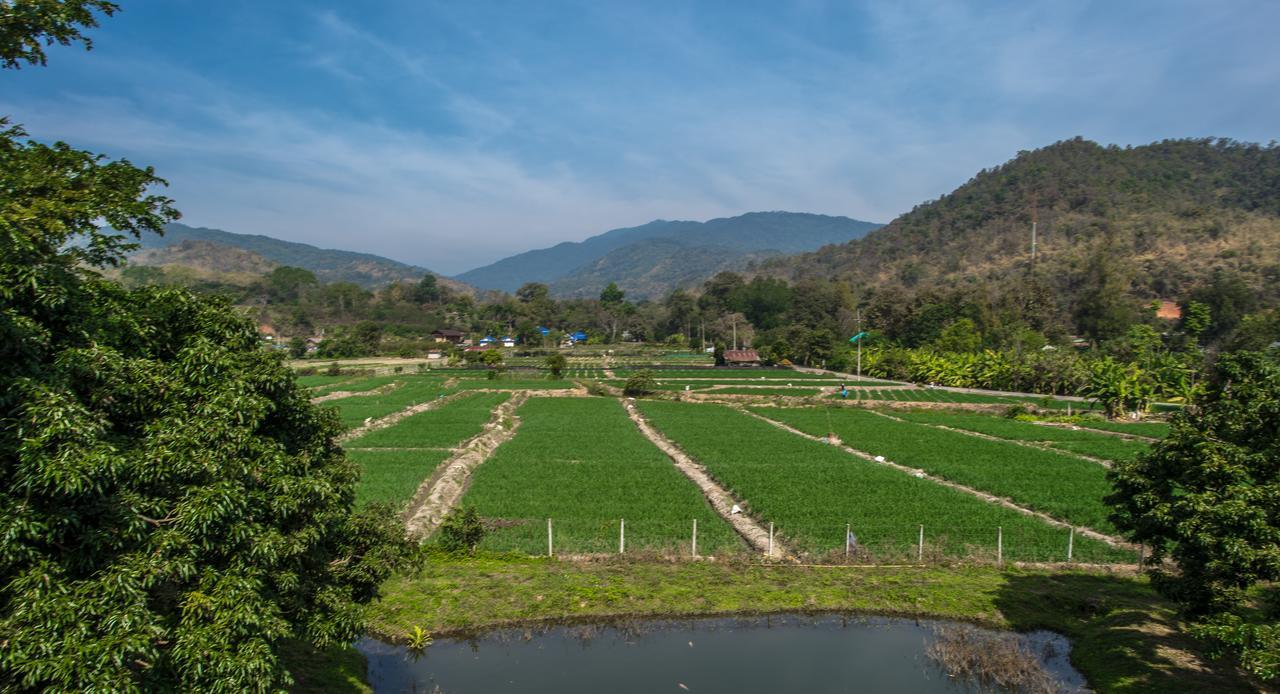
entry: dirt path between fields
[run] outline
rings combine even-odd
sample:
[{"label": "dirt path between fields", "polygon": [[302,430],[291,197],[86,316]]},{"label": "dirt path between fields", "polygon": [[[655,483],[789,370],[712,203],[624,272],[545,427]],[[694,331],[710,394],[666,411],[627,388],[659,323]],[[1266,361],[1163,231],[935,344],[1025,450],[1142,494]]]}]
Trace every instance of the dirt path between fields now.
[{"label": "dirt path between fields", "polygon": [[1051,446],[1030,441],[1007,439],[984,433],[944,425],[910,421],[886,413],[873,410],[868,411],[872,413],[901,423],[914,424],[934,428],[986,440],[1017,445],[1076,458],[1108,468],[1112,468],[1112,462],[1107,460],[1093,457],[1078,453],[1055,448]]},{"label": "dirt path between fields", "polygon": [[1113,436],[1124,439],[1140,441],[1150,443],[1156,443],[1161,439],[1143,435],[1112,431],[1065,423],[1055,422],[1042,422],[1038,421],[1032,423],[1042,426],[1060,428],[1067,428],[1071,430],[1076,430]]},{"label": "dirt path between fields", "polygon": [[[1100,541],[1112,546],[1137,551],[1139,546],[1130,543],[1121,538],[1108,535],[1095,530],[1080,526],[1074,526],[1044,513],[1026,508],[1010,500],[926,473],[925,471],[890,461],[847,446],[837,442],[836,446],[847,453],[870,462],[889,467],[917,478],[927,480],[939,484],[1035,518],[1053,526],[1065,529],[1074,528],[1079,535]],[[743,409],[742,412],[790,433],[821,443],[833,445],[827,438],[814,436],[767,417]]]},{"label": "dirt path between fields", "polygon": [[365,391],[335,391],[316,397],[310,399],[311,404],[318,404],[331,400],[355,397],[365,397],[379,395],[395,390],[404,384],[398,382],[389,384]]},{"label": "dirt path between fields", "polygon": [[341,436],[337,439],[340,443],[358,438],[370,432],[391,426],[410,416],[436,408],[475,391],[459,391],[440,398],[413,405],[378,419],[369,418],[361,426],[351,430]]},{"label": "dirt path between fields", "polygon": [[[621,399],[621,403],[629,416],[645,437],[670,458],[677,468],[699,488],[717,513],[753,548],[765,554],[770,553],[770,535],[769,530],[748,516],[745,512],[732,513],[734,505],[741,507],[741,502],[734,498],[707,473],[706,469],[681,450],[661,433],[651,426],[630,400]],[[775,537],[770,558],[786,558],[792,555]]]},{"label": "dirt path between fields", "polygon": [[469,486],[473,471],[490,457],[499,446],[514,436],[521,420],[515,413],[528,397],[526,392],[516,392],[507,400],[495,408],[489,421],[481,432],[459,447],[456,453],[438,466],[433,474],[420,485],[404,514],[408,535],[421,540],[430,536],[459,501]]}]

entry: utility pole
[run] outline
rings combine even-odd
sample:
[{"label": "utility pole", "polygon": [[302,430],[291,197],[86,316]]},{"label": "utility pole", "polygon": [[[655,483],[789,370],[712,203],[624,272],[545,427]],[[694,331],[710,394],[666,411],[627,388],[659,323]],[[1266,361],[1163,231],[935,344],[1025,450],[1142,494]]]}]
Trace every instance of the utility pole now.
[{"label": "utility pole", "polygon": [[1031,215],[1032,219],[1031,236],[1031,260],[1033,268],[1036,261],[1037,249],[1038,202],[1038,194],[1032,193],[1032,206]]},{"label": "utility pole", "polygon": [[737,345],[736,332],[736,316],[731,318],[732,331],[732,335],[733,349],[736,350],[738,349]]},{"label": "utility pole", "polygon": [[[862,350],[861,346],[862,342],[860,338],[857,342],[857,367],[856,374],[859,379],[861,378],[861,356]],[[862,333],[862,326],[861,309],[857,308],[856,316],[858,333]]]}]

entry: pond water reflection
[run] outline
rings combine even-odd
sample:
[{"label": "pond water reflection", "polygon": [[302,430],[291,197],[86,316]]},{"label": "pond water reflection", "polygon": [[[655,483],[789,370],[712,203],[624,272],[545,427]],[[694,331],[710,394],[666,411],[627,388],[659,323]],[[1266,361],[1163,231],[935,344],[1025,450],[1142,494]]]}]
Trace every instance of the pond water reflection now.
[{"label": "pond water reflection", "polygon": [[[685,692],[704,693],[789,692],[977,692],[974,686],[948,677],[927,655],[927,646],[946,622],[837,615],[775,615],[770,617],[640,621],[601,625],[555,627],[544,630],[500,630],[470,640],[440,639],[416,659],[405,648],[366,638],[356,646],[368,657],[368,679],[377,692],[441,692],[455,694],[500,692],[611,693]],[[1048,632],[1035,632],[1021,637],[1063,691],[1081,691],[1085,681],[1068,663],[1069,645],[1065,638]]]}]

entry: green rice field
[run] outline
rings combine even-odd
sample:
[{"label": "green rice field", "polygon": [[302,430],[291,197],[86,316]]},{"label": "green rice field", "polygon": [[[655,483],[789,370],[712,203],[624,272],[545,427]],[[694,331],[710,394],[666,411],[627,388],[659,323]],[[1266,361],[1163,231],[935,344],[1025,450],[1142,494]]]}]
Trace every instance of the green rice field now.
[{"label": "green rice field", "polygon": [[[920,526],[924,525],[926,552],[936,556],[971,556],[984,553],[994,555],[998,527],[1003,528],[1004,557],[1029,561],[1065,560],[1067,532],[1010,509],[988,503],[970,495],[855,457],[828,445],[799,437],[725,406],[642,400],[638,405],[651,422],[707,468],[710,473],[746,504],[753,516],[762,522],[774,522],[781,537],[812,556],[844,552],[846,523],[850,525],[862,550],[879,559],[910,558],[915,551]],[[1076,537],[1075,557],[1092,561],[1132,560],[1130,553]]]},{"label": "green rice field", "polygon": [[487,548],[545,554],[547,550],[546,518],[553,519],[554,545],[558,552],[617,552],[620,520],[626,519],[627,548],[691,551],[692,523],[697,518],[699,553],[709,554],[745,546],[704,499],[700,491],[675,468],[669,459],[644,438],[616,400],[607,398],[546,398],[527,401],[517,413],[522,422],[515,437],[501,446],[491,458],[477,469],[461,505],[474,507],[494,528],[482,545]]},{"label": "green rice field", "polygon": [[951,412],[934,410],[922,411],[905,411],[899,410],[890,414],[897,417],[922,424],[937,425],[981,433],[1005,439],[1041,443],[1057,449],[1112,461],[1127,460],[1150,448],[1145,442],[1124,439],[1088,429],[1049,426],[989,415],[963,412]]},{"label": "green rice field", "polygon": [[1105,532],[1115,531],[1107,517],[1109,511],[1102,498],[1111,491],[1104,466],[1074,457],[998,441],[992,441],[913,423],[896,421],[860,408],[752,408],[755,412],[815,436],[824,436],[833,431],[848,446],[976,489],[1007,498],[1024,507],[1043,512],[1063,521]]},{"label": "green rice field", "polygon": [[480,433],[495,408],[510,396],[503,393],[478,393],[465,396],[438,408],[413,415],[390,427],[372,432],[346,444],[347,455],[361,466],[361,476],[356,495],[357,505],[383,501],[398,506],[407,502],[419,486],[451,453],[449,449]]}]

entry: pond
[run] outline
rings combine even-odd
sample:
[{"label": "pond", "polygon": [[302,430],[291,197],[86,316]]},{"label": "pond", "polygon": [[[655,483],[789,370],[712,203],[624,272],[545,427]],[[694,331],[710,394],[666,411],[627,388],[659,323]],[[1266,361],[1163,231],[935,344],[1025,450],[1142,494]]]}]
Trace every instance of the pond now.
[{"label": "pond", "polygon": [[463,694],[479,692],[578,693],[610,692],[615,694],[661,692],[725,693],[768,692],[940,692],[992,691],[998,688],[950,676],[929,655],[930,646],[958,633],[1017,644],[1058,691],[1084,691],[1084,678],[1069,665],[1069,642],[1059,635],[1047,632],[1012,635],[938,621],[835,615],[775,615],[767,617],[616,622],[608,625],[562,626],[534,630],[506,629],[470,639],[439,639],[418,657],[401,647],[366,638],[356,645],[368,660],[368,679],[376,692],[437,692]]}]

